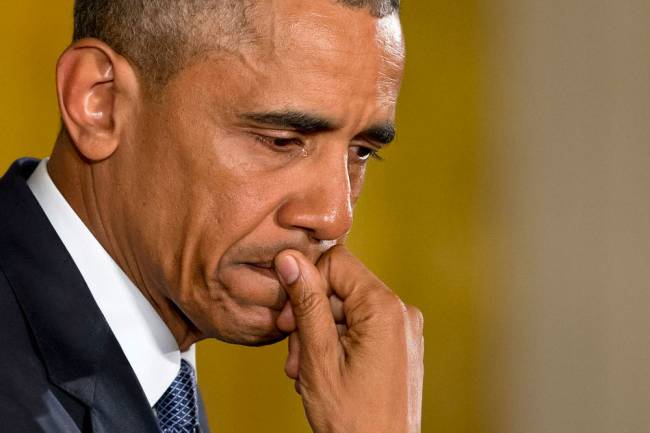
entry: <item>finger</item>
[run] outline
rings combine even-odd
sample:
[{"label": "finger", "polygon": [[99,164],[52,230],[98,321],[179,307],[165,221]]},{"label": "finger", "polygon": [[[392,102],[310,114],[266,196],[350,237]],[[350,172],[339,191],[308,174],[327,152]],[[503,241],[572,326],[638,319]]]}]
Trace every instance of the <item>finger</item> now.
[{"label": "finger", "polygon": [[316,267],[299,252],[292,250],[286,250],[276,256],[274,263],[280,280],[289,297],[297,330],[301,343],[301,357],[300,362],[323,367],[334,365],[337,359],[338,337],[332,312],[327,294],[327,285]]},{"label": "finger", "polygon": [[[295,319],[290,302],[287,302],[283,308],[276,322],[277,328],[288,334],[293,333],[296,329]],[[331,295],[329,298],[330,306],[336,324],[345,324],[345,316],[343,308],[343,301],[335,295]]]},{"label": "finger", "polygon": [[325,253],[318,262],[316,266],[321,273],[331,285],[334,294],[344,301],[356,292],[365,292],[374,288],[381,288],[385,291],[389,291],[384,284],[358,259],[342,245],[337,245]]},{"label": "finger", "polygon": [[411,345],[415,348],[417,348],[417,354],[421,362],[423,361],[424,351],[424,320],[422,312],[414,307],[410,306],[407,307],[410,332],[407,333]]},{"label": "finger", "polygon": [[347,333],[348,329],[347,325],[341,324],[337,324],[336,326],[339,337],[343,336]]},{"label": "finger", "polygon": [[281,312],[276,321],[276,325],[278,329],[285,333],[289,334],[295,331],[296,329],[295,319],[293,313],[290,302],[287,302],[283,308]]},{"label": "finger", "polygon": [[295,331],[289,336],[288,347],[288,356],[285,365],[285,374],[290,378],[296,380],[298,379],[299,371],[299,359],[300,343],[298,335]]},{"label": "finger", "polygon": [[407,306],[407,312],[411,328],[416,336],[422,336],[424,329],[424,319],[423,315],[421,311],[415,307],[411,306]]},{"label": "finger", "polygon": [[339,297],[335,295],[331,295],[329,298],[331,311],[334,317],[335,323],[340,324],[345,323],[345,316],[344,312],[343,301]]},{"label": "finger", "polygon": [[338,245],[331,249],[321,257],[317,264],[318,269],[329,284],[334,294],[343,301],[343,310],[346,324],[351,328],[356,322],[365,321],[370,318],[385,320],[403,314],[404,305],[392,291],[361,262],[348,251],[344,246]]}]

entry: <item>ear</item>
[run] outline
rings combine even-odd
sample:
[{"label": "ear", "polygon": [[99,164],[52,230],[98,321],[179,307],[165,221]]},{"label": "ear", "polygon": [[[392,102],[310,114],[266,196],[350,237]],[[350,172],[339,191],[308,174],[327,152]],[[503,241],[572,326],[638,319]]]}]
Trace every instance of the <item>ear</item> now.
[{"label": "ear", "polygon": [[91,161],[98,161],[108,158],[115,152],[121,141],[120,139],[129,123],[125,121],[133,116],[138,95],[137,76],[127,60],[116,53],[105,43],[94,39],[83,39],[72,44],[61,56],[57,65],[57,92],[62,119],[71,140],[81,155]]}]

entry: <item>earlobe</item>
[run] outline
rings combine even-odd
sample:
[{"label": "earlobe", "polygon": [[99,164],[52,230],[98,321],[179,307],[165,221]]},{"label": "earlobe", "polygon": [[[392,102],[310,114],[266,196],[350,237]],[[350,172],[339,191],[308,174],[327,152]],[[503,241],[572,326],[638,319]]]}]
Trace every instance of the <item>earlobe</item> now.
[{"label": "earlobe", "polygon": [[111,49],[100,41],[84,40],[76,43],[63,53],[57,66],[57,90],[62,118],[67,131],[74,145],[82,156],[92,161],[98,161],[110,157],[119,146],[119,126],[115,117],[116,91],[115,63],[118,57]]}]

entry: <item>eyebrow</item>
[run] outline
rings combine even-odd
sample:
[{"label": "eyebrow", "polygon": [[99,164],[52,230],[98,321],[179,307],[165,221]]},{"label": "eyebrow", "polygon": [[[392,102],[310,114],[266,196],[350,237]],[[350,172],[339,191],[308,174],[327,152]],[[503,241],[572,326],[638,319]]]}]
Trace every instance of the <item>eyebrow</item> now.
[{"label": "eyebrow", "polygon": [[396,134],[395,125],[389,122],[385,122],[371,127],[360,133],[358,136],[378,143],[383,145],[387,145],[394,141]]},{"label": "eyebrow", "polygon": [[[281,111],[277,112],[244,113],[239,116],[242,120],[249,121],[262,125],[293,130],[305,134],[312,134],[333,131],[339,127],[337,123],[321,116],[297,111]],[[394,124],[390,122],[385,122],[374,125],[359,133],[356,137],[365,139],[376,142],[383,145],[389,144],[395,139],[396,133]]]},{"label": "eyebrow", "polygon": [[325,118],[315,115],[294,111],[283,111],[281,112],[251,113],[247,113],[240,115],[242,119],[269,126],[294,130],[306,134],[331,131],[335,129],[337,125],[333,122]]}]

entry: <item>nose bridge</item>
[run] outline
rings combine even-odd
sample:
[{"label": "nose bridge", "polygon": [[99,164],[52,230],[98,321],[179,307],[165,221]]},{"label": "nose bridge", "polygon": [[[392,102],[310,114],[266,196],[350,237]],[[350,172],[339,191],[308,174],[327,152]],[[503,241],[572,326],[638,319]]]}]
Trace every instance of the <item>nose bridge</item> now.
[{"label": "nose bridge", "polygon": [[288,199],[281,208],[279,214],[280,224],[288,228],[299,228],[309,231],[311,236],[319,240],[335,240],[345,235],[350,229],[352,222],[351,187],[346,157],[336,156],[337,157],[320,158],[304,166],[301,175]]}]

